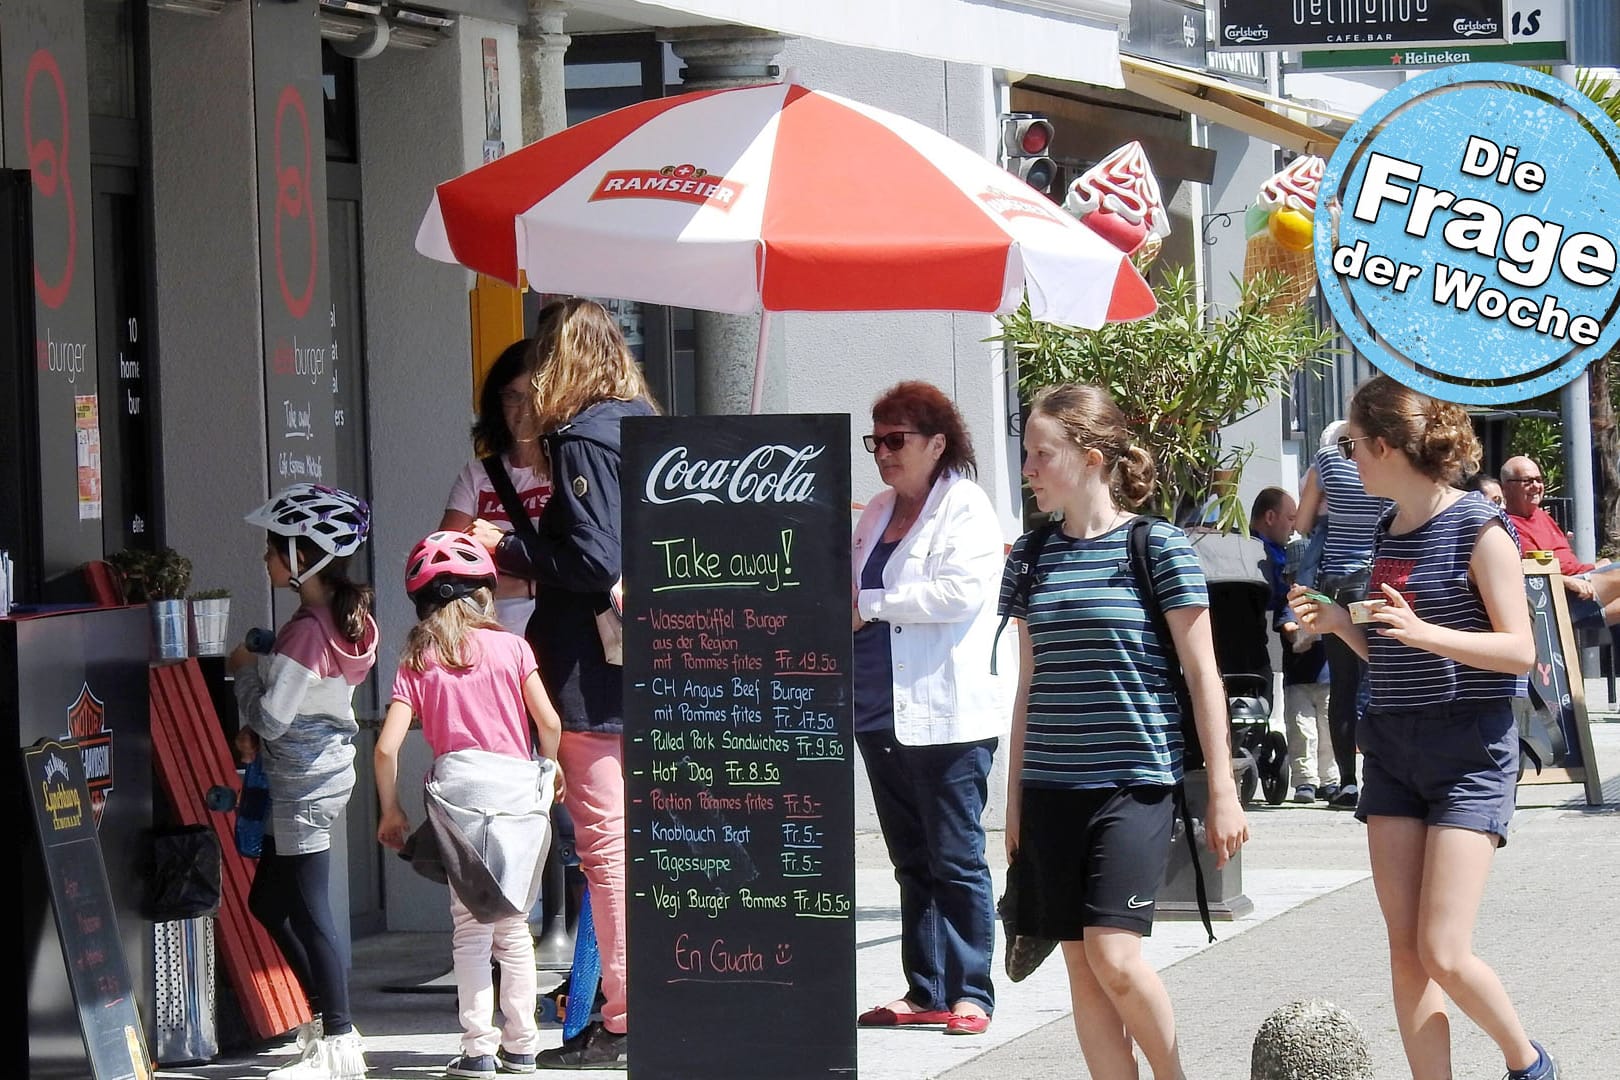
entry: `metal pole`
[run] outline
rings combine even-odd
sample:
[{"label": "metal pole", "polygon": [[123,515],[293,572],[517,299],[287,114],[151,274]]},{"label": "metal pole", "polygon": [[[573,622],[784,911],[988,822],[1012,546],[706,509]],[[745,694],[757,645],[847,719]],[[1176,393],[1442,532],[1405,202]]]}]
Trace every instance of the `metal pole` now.
[{"label": "metal pole", "polygon": [[[1595,510],[1596,494],[1593,473],[1593,442],[1590,407],[1590,381],[1585,369],[1561,391],[1560,403],[1563,421],[1566,488],[1571,507],[1572,547],[1581,562],[1592,563],[1597,555]],[[1576,81],[1576,68],[1569,65],[1561,65],[1554,70],[1561,80],[1573,86]]]}]

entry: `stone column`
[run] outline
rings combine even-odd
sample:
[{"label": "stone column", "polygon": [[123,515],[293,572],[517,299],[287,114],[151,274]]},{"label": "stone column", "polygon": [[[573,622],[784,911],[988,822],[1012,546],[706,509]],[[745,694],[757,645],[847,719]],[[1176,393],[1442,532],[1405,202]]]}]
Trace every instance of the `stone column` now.
[{"label": "stone column", "polygon": [[567,8],[560,0],[528,0],[528,17],[519,30],[522,110],[522,137],[524,145],[567,128],[565,98],[564,57],[572,39],[562,30]]},{"label": "stone column", "polygon": [[[739,26],[705,26],[666,30],[661,36],[684,63],[681,86],[685,90],[720,89],[773,82],[780,78],[780,70],[773,62],[787,39],[770,32]],[[729,315],[699,310],[695,312],[697,411],[701,414],[747,413],[749,409],[760,321],[759,315]],[[771,384],[767,373],[767,395]]]}]

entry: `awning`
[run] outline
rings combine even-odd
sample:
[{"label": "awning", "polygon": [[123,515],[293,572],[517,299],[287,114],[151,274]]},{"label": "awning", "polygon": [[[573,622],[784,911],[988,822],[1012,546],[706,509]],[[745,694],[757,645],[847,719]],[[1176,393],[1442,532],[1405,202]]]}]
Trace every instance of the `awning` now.
[{"label": "awning", "polygon": [[1329,157],[1355,117],[1282,99],[1240,85],[1178,67],[1126,55],[1121,58],[1125,88],[1140,95],[1296,152]]},{"label": "awning", "polygon": [[851,46],[904,53],[1115,88],[1124,87],[1117,37],[1129,14],[1129,4],[1116,0],[931,0],[926,16],[919,16],[916,0],[570,0],[569,9],[611,17],[639,17],[655,25],[690,25],[709,21],[755,27],[794,37],[812,38]]}]

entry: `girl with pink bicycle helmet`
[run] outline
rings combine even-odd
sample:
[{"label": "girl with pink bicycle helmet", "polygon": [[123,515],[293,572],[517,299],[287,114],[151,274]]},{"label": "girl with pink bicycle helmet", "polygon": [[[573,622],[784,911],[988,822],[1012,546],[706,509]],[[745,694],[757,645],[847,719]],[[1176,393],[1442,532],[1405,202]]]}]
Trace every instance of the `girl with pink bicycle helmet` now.
[{"label": "girl with pink bicycle helmet", "polygon": [[[449,877],[453,955],[462,1026],[461,1051],[443,1070],[446,1076],[475,1077],[534,1071],[539,1039],[536,1023],[536,967],[527,914],[537,900],[550,833],[549,810],[561,780],[555,765],[562,724],[539,676],[534,650],[523,637],[505,630],[496,620],[492,601],[498,572],[486,549],[464,533],[439,531],[418,542],[405,563],[405,587],[416,606],[419,622],[409,633],[374,756],[380,810],[378,840],[400,850],[410,826],[398,794],[399,752],[415,717],[435,757],[423,798],[433,810],[424,826],[439,843]],[[500,1028],[493,1023],[492,961],[500,966]]]}]

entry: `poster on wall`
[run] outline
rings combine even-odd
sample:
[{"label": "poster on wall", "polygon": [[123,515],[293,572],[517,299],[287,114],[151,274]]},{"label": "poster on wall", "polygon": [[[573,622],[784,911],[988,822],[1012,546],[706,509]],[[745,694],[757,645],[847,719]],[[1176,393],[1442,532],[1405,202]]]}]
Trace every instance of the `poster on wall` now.
[{"label": "poster on wall", "polygon": [[[0,36],[0,100],[3,104],[4,164],[29,172],[33,242],[32,259],[35,334],[34,351],[39,462],[40,532],[44,579],[76,575],[80,564],[103,557],[98,461],[93,498],[85,491],[85,457],[93,448],[78,402],[87,396],[93,403],[98,391],[85,17],[85,6],[56,0],[16,0],[5,5],[5,34]],[[94,454],[99,459],[99,432],[94,433]]]},{"label": "poster on wall", "polygon": [[1370,2],[1344,3],[1333,0],[1217,0],[1217,37],[1210,47],[1216,50],[1305,50],[1404,45],[1488,44],[1508,41],[1503,0],[1374,0]]},{"label": "poster on wall", "polygon": [[78,512],[80,520],[100,520],[102,516],[102,480],[100,430],[97,397],[93,394],[75,396],[75,428]]},{"label": "poster on wall", "polygon": [[336,449],[334,403],[333,314],[329,268],[323,84],[316,0],[299,0],[295,3],[261,4],[252,8],[262,300],[269,478],[272,491],[297,482],[332,483]]}]

